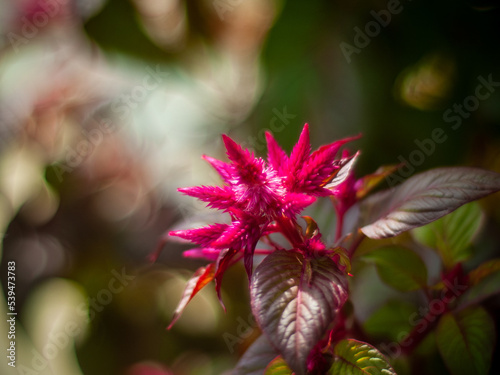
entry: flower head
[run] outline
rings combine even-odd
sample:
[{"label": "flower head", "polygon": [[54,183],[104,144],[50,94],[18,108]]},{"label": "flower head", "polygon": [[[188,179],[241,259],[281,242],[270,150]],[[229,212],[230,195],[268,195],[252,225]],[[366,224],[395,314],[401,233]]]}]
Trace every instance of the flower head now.
[{"label": "flower head", "polygon": [[[297,223],[297,215],[320,196],[330,196],[334,194],[334,188],[342,183],[349,174],[338,174],[350,158],[337,158],[341,146],[355,138],[338,141],[322,147],[312,153],[309,138],[309,128],[306,123],[298,140],[289,157],[283,150],[270,133],[266,133],[268,148],[267,160],[256,156],[250,151],[243,148],[227,136],[222,135],[229,162],[221,161],[207,156],[203,156],[220,175],[224,186],[202,186],[178,189],[182,193],[206,202],[208,206],[229,213],[231,220],[230,224],[219,223],[193,229],[171,231],[169,235],[189,241],[199,246],[185,252],[184,256],[204,258],[212,262],[210,266],[199,270],[186,289],[184,297],[176,312],[177,316],[192,297],[196,293],[211,280],[215,280],[220,299],[220,281],[225,270],[235,262],[243,258],[248,277],[252,275],[253,258],[258,241],[272,233],[279,232],[291,242],[292,247],[304,252],[329,252],[321,241],[319,231],[303,234],[301,227]],[[309,224],[309,229],[315,228],[315,224]],[[258,251],[269,254],[269,250]]]}]

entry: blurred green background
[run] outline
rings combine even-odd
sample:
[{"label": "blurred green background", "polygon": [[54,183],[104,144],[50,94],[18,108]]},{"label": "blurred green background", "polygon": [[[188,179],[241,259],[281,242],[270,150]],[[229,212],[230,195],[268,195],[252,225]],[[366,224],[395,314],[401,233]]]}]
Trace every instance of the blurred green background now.
[{"label": "blurred green background", "polygon": [[[0,233],[2,237],[1,281],[6,294],[7,262],[16,261],[17,371],[0,362],[1,374],[31,373],[64,375],[81,374],[221,374],[230,369],[258,333],[250,316],[246,277],[240,266],[226,274],[222,289],[228,312],[224,314],[211,287],[196,297],[174,329],[165,331],[189,275],[203,263],[181,258],[186,246],[167,242],[156,265],[147,260],[167,230],[212,221],[219,218],[198,203],[175,192],[177,187],[220,183],[215,174],[201,158],[202,153],[224,159],[220,133],[226,133],[261,155],[265,155],[264,131],[269,129],[289,152],[305,122],[310,123],[313,148],[342,137],[363,133],[363,138],[349,147],[363,151],[356,172],[361,175],[374,171],[379,165],[407,163],[398,176],[399,180],[434,166],[469,165],[500,171],[500,12],[496,1],[362,0],[355,1],[181,0],[0,0]],[[482,243],[487,254],[498,254],[500,213],[498,197],[492,197],[484,207],[490,218],[488,243]],[[7,327],[1,326],[1,342],[7,342]]]}]

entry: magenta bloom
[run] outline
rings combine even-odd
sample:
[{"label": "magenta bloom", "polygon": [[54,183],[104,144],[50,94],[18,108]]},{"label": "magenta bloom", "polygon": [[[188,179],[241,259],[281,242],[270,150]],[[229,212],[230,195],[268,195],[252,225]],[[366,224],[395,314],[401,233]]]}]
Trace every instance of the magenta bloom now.
[{"label": "magenta bloom", "polygon": [[[182,193],[206,202],[209,207],[227,212],[231,218],[231,224],[218,223],[200,228],[172,231],[168,235],[178,237],[196,244],[197,248],[186,251],[184,255],[190,257],[200,257],[213,262],[210,266],[198,271],[189,291],[189,298],[184,298],[177,311],[178,314],[193,295],[213,278],[216,282],[216,287],[220,299],[220,282],[225,269],[243,257],[248,277],[252,275],[253,258],[258,241],[271,233],[280,232],[289,240],[293,247],[305,252],[323,250],[324,246],[318,237],[313,241],[302,234],[296,219],[300,212],[315,201],[316,197],[333,195],[334,187],[342,183],[344,178],[336,178],[342,168],[351,158],[337,158],[342,145],[355,138],[346,139],[323,146],[311,153],[308,124],[305,125],[299,139],[289,157],[281,148],[270,133],[266,133],[268,152],[267,161],[244,149],[227,136],[223,136],[229,162],[224,162],[207,156],[203,156],[220,175],[224,186],[201,186],[178,189]],[[257,253],[269,253],[269,249],[264,251]]]}]

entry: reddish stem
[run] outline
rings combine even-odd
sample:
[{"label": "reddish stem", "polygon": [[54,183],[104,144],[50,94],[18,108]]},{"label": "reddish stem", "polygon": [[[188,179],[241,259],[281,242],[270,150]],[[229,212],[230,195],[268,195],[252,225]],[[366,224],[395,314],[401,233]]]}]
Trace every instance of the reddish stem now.
[{"label": "reddish stem", "polygon": [[442,280],[445,286],[444,290],[440,292],[440,297],[429,299],[427,308],[427,312],[423,318],[418,320],[416,325],[407,337],[401,340],[399,344],[403,353],[408,354],[412,352],[435,326],[439,320],[439,317],[451,310],[451,306],[459,296],[463,294],[468,287],[468,277],[463,271],[461,263],[459,263],[451,270],[442,276]]}]

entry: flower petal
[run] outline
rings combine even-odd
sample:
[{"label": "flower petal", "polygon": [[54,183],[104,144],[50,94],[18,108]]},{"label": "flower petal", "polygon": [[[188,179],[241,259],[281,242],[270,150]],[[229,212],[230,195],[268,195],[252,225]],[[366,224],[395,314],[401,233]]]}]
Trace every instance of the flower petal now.
[{"label": "flower petal", "polygon": [[179,188],[178,191],[184,194],[200,199],[200,200],[208,203],[208,207],[225,210],[231,207],[236,203],[234,199],[234,194],[231,188],[228,186],[221,187],[217,186],[195,186],[197,187]]},{"label": "flower petal", "polygon": [[175,236],[206,247],[211,247],[210,245],[221,237],[222,234],[226,231],[229,226],[226,224],[222,224],[218,223],[204,227],[186,230],[180,230],[168,232],[170,236]]},{"label": "flower petal", "polygon": [[311,150],[309,132],[309,127],[306,122],[302,131],[298,141],[292,150],[288,164],[288,173],[292,174],[296,171],[300,170],[301,165],[306,162],[309,156]]},{"label": "flower petal", "polygon": [[271,167],[278,172],[278,175],[283,175],[284,169],[288,162],[288,157],[281,147],[278,144],[270,132],[265,133],[266,136],[268,152],[268,162]]}]

